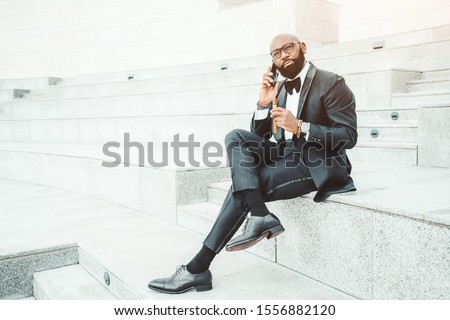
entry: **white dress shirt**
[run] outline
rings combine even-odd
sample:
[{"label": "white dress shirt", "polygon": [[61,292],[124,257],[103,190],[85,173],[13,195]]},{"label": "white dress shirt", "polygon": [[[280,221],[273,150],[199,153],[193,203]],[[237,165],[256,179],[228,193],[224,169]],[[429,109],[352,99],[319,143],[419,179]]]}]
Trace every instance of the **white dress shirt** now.
[{"label": "white dress shirt", "polygon": [[[303,85],[306,78],[306,76],[310,66],[310,63],[307,61],[305,65],[297,76],[292,79],[287,79],[287,81],[289,81],[299,77],[301,81],[301,84],[300,91],[297,93],[294,89],[292,94],[287,94],[286,105],[286,109],[290,111],[294,116],[295,117],[297,117],[298,108],[301,89]],[[285,139],[287,140],[292,139],[293,135],[293,132],[288,132],[290,131],[285,130]]]}]

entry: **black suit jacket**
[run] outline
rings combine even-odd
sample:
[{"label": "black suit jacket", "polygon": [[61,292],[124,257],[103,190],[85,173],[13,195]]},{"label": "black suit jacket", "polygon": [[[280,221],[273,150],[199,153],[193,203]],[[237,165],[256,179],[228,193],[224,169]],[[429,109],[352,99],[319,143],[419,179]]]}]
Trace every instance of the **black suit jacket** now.
[{"label": "black suit jacket", "polygon": [[[318,202],[326,199],[332,194],[356,190],[351,175],[351,164],[346,154],[346,149],[350,149],[357,143],[357,119],[355,109],[355,99],[353,94],[346,84],[343,77],[324,70],[318,69],[311,63],[301,90],[297,118],[311,123],[307,142],[303,136],[293,138],[294,146],[290,149],[284,151],[285,156],[293,152],[301,152],[303,161],[308,167],[312,178],[318,190],[314,200]],[[270,113],[265,119],[259,120],[252,118],[251,131],[267,139],[273,135],[273,123]],[[278,107],[285,107],[287,94],[283,84],[281,82],[277,101]],[[284,142],[284,130],[280,128],[274,136],[278,144]]]}]

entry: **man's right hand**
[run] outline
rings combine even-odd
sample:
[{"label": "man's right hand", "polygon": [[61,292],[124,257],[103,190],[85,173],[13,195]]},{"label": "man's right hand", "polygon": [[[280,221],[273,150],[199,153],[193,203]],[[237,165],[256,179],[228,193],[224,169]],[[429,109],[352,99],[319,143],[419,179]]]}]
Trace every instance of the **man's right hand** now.
[{"label": "man's right hand", "polygon": [[271,71],[271,67],[269,67],[263,76],[258,104],[261,107],[266,107],[270,105],[270,104],[276,96],[278,91],[279,81],[276,82],[274,86],[272,85],[273,81],[271,77],[274,75]]}]

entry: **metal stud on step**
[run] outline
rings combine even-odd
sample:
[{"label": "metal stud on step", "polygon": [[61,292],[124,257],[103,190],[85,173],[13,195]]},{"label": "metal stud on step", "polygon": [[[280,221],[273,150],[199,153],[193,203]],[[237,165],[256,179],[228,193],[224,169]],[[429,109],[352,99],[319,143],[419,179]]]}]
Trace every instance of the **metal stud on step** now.
[{"label": "metal stud on step", "polygon": [[103,277],[104,277],[105,284],[108,286],[110,285],[110,277],[108,272],[105,272]]},{"label": "metal stud on step", "polygon": [[391,113],[391,119],[395,121],[398,120],[399,116],[398,112],[395,112],[395,111]]},{"label": "metal stud on step", "polygon": [[379,134],[379,131],[376,129],[372,129],[370,135],[371,133],[371,137],[373,138],[377,138]]}]

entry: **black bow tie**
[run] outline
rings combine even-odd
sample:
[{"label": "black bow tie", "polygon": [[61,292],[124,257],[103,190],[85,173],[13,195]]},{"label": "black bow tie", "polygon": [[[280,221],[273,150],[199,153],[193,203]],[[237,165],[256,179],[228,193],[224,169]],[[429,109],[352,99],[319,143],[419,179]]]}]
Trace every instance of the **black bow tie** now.
[{"label": "black bow tie", "polygon": [[291,81],[285,81],[285,87],[288,94],[292,95],[294,87],[297,93],[300,91],[301,83],[301,82],[299,77],[298,77]]}]

